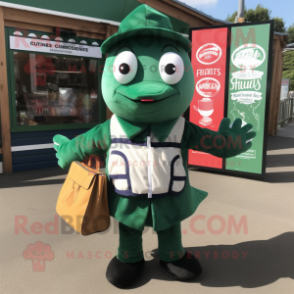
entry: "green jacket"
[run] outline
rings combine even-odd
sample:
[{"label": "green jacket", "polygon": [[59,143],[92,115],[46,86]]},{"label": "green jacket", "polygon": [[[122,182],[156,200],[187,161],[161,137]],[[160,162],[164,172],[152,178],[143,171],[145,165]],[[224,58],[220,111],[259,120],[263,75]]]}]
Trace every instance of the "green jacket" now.
[{"label": "green jacket", "polygon": [[[108,194],[110,213],[116,220],[134,229],[143,230],[145,225],[153,227],[155,231],[163,230],[178,223],[193,214],[199,205],[206,197],[208,193],[190,186],[189,177],[187,176],[186,184],[182,193],[177,196],[168,196],[156,199],[149,198],[125,197],[117,194],[111,181],[108,181]],[[63,161],[63,168],[68,168],[72,161],[82,161],[85,156],[107,154],[106,161],[106,172],[108,176],[108,170],[109,148],[111,143],[110,128],[110,120],[96,126],[87,132],[62,145],[63,153],[62,157]],[[181,153],[186,174],[188,174],[187,165],[189,149],[194,149],[224,158],[236,155],[235,149],[214,147],[222,145],[221,135],[228,142],[228,136],[235,136],[228,132],[216,132],[198,127],[186,120],[181,145]],[[141,141],[146,141],[148,125],[142,124],[132,124],[122,119],[118,118],[119,122],[129,139]],[[167,138],[177,119],[176,119],[163,124],[151,125],[151,130],[158,140],[162,142]],[[237,139],[233,137],[233,140]]]}]

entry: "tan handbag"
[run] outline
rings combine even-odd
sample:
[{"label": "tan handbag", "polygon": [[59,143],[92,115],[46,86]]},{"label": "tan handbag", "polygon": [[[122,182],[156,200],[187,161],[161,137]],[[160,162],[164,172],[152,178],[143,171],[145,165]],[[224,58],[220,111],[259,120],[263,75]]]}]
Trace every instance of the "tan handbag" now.
[{"label": "tan handbag", "polygon": [[[64,184],[60,192],[56,208],[57,213],[75,230],[83,235],[88,235],[97,232],[101,232],[107,230],[110,224],[110,219],[107,192],[107,175],[99,170],[100,164],[97,156],[89,158],[88,164],[82,163],[76,161],[72,162],[70,169]],[[96,160],[96,168],[91,168],[91,162],[94,157]]]}]

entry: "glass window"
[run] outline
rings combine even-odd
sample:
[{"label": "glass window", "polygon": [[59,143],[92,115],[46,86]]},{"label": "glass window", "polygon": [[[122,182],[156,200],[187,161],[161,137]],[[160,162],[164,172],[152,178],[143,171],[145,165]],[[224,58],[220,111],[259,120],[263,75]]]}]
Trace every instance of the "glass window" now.
[{"label": "glass window", "polygon": [[27,52],[14,52],[14,67],[17,122],[18,126],[58,124],[87,123],[94,123],[99,121],[98,112],[98,77],[97,66],[98,60],[78,57],[38,54]]}]

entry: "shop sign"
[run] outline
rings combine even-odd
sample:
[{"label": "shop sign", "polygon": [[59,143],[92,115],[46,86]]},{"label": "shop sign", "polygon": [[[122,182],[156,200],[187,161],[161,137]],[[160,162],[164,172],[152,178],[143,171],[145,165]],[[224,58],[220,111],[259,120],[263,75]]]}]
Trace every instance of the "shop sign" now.
[{"label": "shop sign", "polygon": [[87,45],[83,44],[69,43],[51,40],[49,39],[43,39],[29,38],[18,36],[10,36],[10,49],[32,52],[35,52],[57,54],[74,56],[94,58],[102,58],[102,53],[100,47]]},{"label": "shop sign", "polygon": [[[242,121],[242,126],[250,122],[253,126],[253,130],[258,134],[253,140],[253,147],[246,152],[235,157],[229,159],[236,162],[242,160],[241,165],[227,165],[225,169],[258,174],[262,173],[264,146],[264,135],[266,106],[266,96],[268,69],[270,26],[269,24],[261,24],[259,25],[249,25],[238,27],[233,27],[231,31],[232,43],[234,45],[240,41],[237,48],[231,45],[230,56],[230,72],[228,84],[229,90],[227,115],[232,121],[239,117]],[[242,39],[238,40],[239,32],[236,31],[241,29],[241,33],[245,36],[249,29],[254,29],[255,38],[246,44],[242,44]],[[251,42],[255,39],[255,43]]]},{"label": "shop sign", "polygon": [[200,80],[196,83],[196,90],[201,96],[206,97],[213,97],[218,94],[219,91],[221,86],[220,87],[220,83],[217,79],[209,77],[210,78],[204,78]]},{"label": "shop sign", "polygon": [[201,64],[210,65],[215,63],[221,58],[222,54],[222,50],[217,44],[211,43],[207,43],[202,46],[197,50],[196,57],[199,63],[200,62]]},{"label": "shop sign", "polygon": [[[253,125],[253,129],[257,134],[250,149],[237,156],[226,159],[217,158],[206,153],[201,146],[195,146],[195,150],[189,150],[188,165],[217,169],[223,172],[231,174],[239,173],[248,174],[252,177],[259,177],[265,175],[266,141],[268,104],[270,84],[269,67],[271,63],[273,24],[272,20],[261,23],[230,24],[208,28],[190,28],[190,39],[192,43],[191,58],[195,81],[195,90],[189,111],[191,122],[203,128],[217,131],[223,117],[228,117],[232,122],[238,118],[242,120],[242,126],[249,123]],[[289,81],[283,80],[281,92],[281,99],[287,96]]]},{"label": "shop sign", "polygon": [[231,58],[232,62],[237,68],[242,69],[254,69],[259,66],[265,61],[266,55],[265,50],[260,46],[256,44],[245,44],[238,47],[238,48],[233,51]]},{"label": "shop sign", "polygon": [[[214,29],[210,29],[196,30],[192,32],[192,46],[191,61],[194,73],[195,83],[195,90],[193,99],[191,103],[190,112],[190,121],[202,127],[217,131],[221,120],[224,116],[225,86],[226,68],[227,28],[218,28]],[[222,159],[213,156],[206,153],[194,150],[189,150],[189,164],[222,169]]]}]

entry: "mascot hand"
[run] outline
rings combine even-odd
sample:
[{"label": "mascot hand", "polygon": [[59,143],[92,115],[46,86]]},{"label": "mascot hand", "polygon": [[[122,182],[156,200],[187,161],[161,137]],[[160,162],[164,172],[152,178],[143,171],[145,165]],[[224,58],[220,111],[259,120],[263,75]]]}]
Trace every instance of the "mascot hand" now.
[{"label": "mascot hand", "polygon": [[60,135],[55,135],[53,138],[54,145],[54,149],[57,151],[56,156],[58,159],[58,164],[61,168],[65,169],[68,167],[67,164],[67,158],[68,153],[66,150],[66,146],[69,141],[70,143],[70,141],[67,137]]},{"label": "mascot hand", "polygon": [[242,120],[238,118],[233,122],[230,127],[230,118],[224,118],[221,122],[218,132],[225,136],[227,142],[226,147],[226,157],[230,157],[235,156],[244,152],[248,150],[253,146],[251,140],[256,136],[256,132],[250,131],[253,127],[251,124],[247,124],[242,127]]}]

